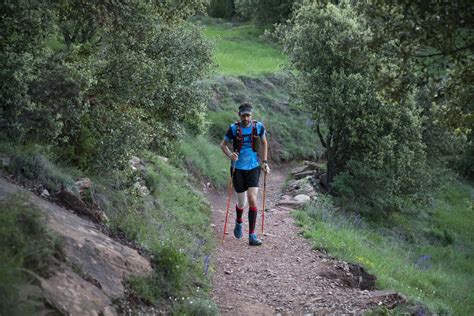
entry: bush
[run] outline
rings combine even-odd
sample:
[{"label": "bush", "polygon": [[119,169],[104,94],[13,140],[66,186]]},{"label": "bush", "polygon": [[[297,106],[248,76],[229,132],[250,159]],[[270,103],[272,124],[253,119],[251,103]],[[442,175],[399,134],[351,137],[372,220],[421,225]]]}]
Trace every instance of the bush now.
[{"label": "bush", "polygon": [[309,2],[300,8],[283,40],[289,53],[292,64],[298,72],[297,77],[296,94],[300,103],[310,112],[321,143],[325,147],[327,156],[327,178],[330,191],[340,195],[347,201],[347,205],[358,205],[368,212],[372,211],[380,215],[384,212],[397,211],[401,209],[400,199],[406,198],[415,201],[426,200],[428,176],[425,166],[426,158],[425,147],[422,141],[422,132],[420,110],[414,99],[414,90],[405,91],[403,97],[395,101],[389,98],[378,85],[375,68],[386,69],[396,69],[396,65],[370,49],[369,43],[373,35],[367,27],[364,19],[356,13],[348,2],[337,6],[330,3],[322,7],[318,4]]},{"label": "bush", "polygon": [[205,316],[219,315],[219,310],[217,305],[212,301],[206,299],[196,298],[187,299],[179,304],[173,308],[173,315]]},{"label": "bush", "polygon": [[[198,0],[177,6],[171,2],[159,3],[144,2],[122,3],[106,1],[108,5],[80,4],[75,1],[65,1],[58,4],[47,3],[31,4],[24,1],[2,4],[1,9],[9,14],[0,22],[5,34],[2,38],[6,48],[1,53],[2,70],[0,74],[2,85],[0,97],[0,124],[5,127],[0,138],[22,143],[35,142],[56,146],[65,151],[64,158],[80,167],[107,171],[123,167],[130,156],[151,145],[162,153],[172,153],[177,139],[183,135],[185,128],[195,128],[204,122],[203,114],[207,95],[200,82],[206,75],[212,62],[210,46],[198,29],[188,24],[184,20],[203,7],[204,1]],[[56,50],[49,50],[48,43],[59,39],[65,42],[55,43]]]},{"label": "bush", "polygon": [[14,155],[11,159],[11,163],[7,168],[8,171],[21,178],[25,178],[39,183],[51,192],[58,191],[62,186],[75,190],[73,178],[50,161],[45,155],[34,152],[27,152],[25,153],[21,153]]},{"label": "bush", "polygon": [[127,282],[129,287],[131,288],[135,295],[145,300],[149,303],[159,305],[159,301],[171,297],[175,297],[180,294],[181,289],[184,284],[183,279],[185,278],[189,263],[186,255],[170,245],[169,244],[152,251],[154,260],[152,262],[154,271],[152,276],[148,277],[131,278]]},{"label": "bush", "polygon": [[211,0],[208,6],[207,11],[208,15],[212,17],[219,18],[229,19],[235,14],[234,1],[235,0]]},{"label": "bush", "polygon": [[37,276],[46,277],[52,264],[52,256],[61,253],[59,240],[54,237],[46,228],[43,217],[39,210],[28,204],[26,197],[19,195],[9,197],[6,201],[0,201],[0,254],[2,259],[0,265],[0,315],[22,315],[34,313],[34,300],[26,301],[21,293],[24,286],[36,280]]},{"label": "bush", "polygon": [[300,0],[235,0],[236,11],[244,18],[255,19],[255,22],[260,25],[272,25],[276,23],[283,23],[290,17],[294,9],[295,5],[299,5]]},{"label": "bush", "polygon": [[92,169],[97,171],[120,170],[124,169],[127,165],[132,155],[135,155],[149,145],[152,139],[152,132],[153,128],[146,123],[143,118],[144,116],[142,111],[125,106],[117,111],[103,111],[100,107],[91,111],[90,116],[84,117],[81,132],[77,143],[75,143],[74,154],[74,158],[82,169]]}]

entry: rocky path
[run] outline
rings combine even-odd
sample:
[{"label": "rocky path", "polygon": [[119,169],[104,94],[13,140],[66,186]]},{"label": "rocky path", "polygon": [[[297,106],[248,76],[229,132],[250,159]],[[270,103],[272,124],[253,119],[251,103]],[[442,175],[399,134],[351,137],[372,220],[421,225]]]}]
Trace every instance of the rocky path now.
[{"label": "rocky path", "polygon": [[[354,287],[353,276],[347,263],[334,259],[323,253],[313,250],[306,239],[300,236],[291,214],[291,209],[277,205],[282,197],[281,190],[288,173],[288,167],[284,166],[272,170],[272,174],[267,179],[267,199],[265,219],[265,234],[260,236],[264,243],[261,247],[249,247],[247,238],[236,240],[232,234],[235,218],[234,206],[236,201],[232,199],[228,225],[228,234],[223,244],[222,240],[226,205],[226,192],[208,192],[208,197],[213,206],[213,215],[217,244],[215,256],[215,270],[212,281],[213,285],[212,297],[218,305],[222,315],[251,315],[356,314],[361,314],[366,310],[382,304],[391,307],[398,298],[396,293],[363,290]],[[261,201],[259,200],[259,208],[257,232],[261,232]],[[244,212],[244,238],[249,223]]]}]

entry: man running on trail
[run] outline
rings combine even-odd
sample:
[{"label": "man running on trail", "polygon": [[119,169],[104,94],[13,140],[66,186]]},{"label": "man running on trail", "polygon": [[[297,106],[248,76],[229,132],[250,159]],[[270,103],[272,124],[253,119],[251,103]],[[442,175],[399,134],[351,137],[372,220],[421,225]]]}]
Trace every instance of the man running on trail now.
[{"label": "man running on trail", "polygon": [[[231,160],[231,173],[234,188],[237,194],[236,215],[237,213],[234,231],[234,236],[238,239],[242,238],[243,232],[242,215],[248,199],[249,209],[248,213],[249,229],[249,245],[254,246],[258,246],[262,244],[261,240],[257,238],[255,230],[257,215],[257,199],[260,173],[260,169],[267,173],[271,172],[267,160],[267,145],[266,134],[264,125],[260,122],[252,120],[252,106],[248,103],[244,103],[239,106],[239,111],[240,121],[236,122],[229,127],[220,146],[225,155]],[[229,143],[233,143],[233,152],[228,147]],[[261,144],[261,161],[258,152]]]}]

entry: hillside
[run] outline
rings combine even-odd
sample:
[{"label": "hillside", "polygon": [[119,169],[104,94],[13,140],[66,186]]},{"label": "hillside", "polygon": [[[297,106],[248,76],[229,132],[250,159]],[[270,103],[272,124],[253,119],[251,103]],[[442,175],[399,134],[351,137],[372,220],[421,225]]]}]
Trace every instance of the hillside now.
[{"label": "hillside", "polygon": [[[399,314],[471,315],[474,311],[474,216],[472,96],[472,12],[464,3],[448,2],[439,7],[420,3],[322,3],[281,0],[277,6],[265,1],[187,1],[90,2],[67,0],[57,3],[2,3],[2,28],[0,118],[0,315],[152,315]],[[256,212],[250,195],[243,212],[243,238],[234,237],[237,209],[229,174],[229,161],[219,146],[230,124],[240,119],[237,109],[243,101],[253,104],[252,118],[265,124],[270,173],[260,172]],[[256,236],[248,234],[257,213]],[[258,237],[264,243],[257,248],[248,244]],[[202,16],[205,10],[216,18]]]}]

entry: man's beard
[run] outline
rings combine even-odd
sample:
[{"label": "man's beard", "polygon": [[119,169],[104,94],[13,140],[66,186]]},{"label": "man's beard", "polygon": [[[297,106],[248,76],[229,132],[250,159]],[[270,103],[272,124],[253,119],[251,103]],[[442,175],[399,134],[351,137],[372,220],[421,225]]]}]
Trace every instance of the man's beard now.
[{"label": "man's beard", "polygon": [[246,127],[250,125],[250,121],[241,121],[243,126]]}]

